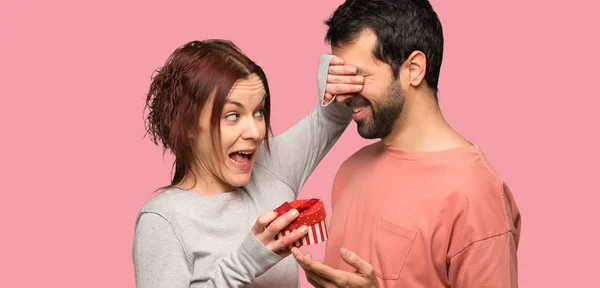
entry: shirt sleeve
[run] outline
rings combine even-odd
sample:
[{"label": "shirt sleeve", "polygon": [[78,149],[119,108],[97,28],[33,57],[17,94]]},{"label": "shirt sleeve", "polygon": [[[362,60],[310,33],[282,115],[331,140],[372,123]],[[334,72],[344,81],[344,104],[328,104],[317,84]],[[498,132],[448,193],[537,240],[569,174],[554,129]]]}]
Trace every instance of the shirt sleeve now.
[{"label": "shirt sleeve", "polygon": [[332,100],[323,104],[329,64],[331,54],[323,54],[320,59],[318,73],[319,103],[308,115],[284,132],[276,136],[270,140],[270,154],[262,148],[256,164],[264,167],[292,188],[296,195],[310,175],[339,138],[350,123],[352,114],[350,109],[345,105]]},{"label": "shirt sleeve", "polygon": [[515,288],[518,287],[517,269],[517,252],[515,235],[510,232],[509,232],[478,241],[473,243],[451,258],[449,268],[449,279],[452,288],[473,287]]},{"label": "shirt sleeve", "polygon": [[152,213],[145,213],[140,216],[136,228],[133,249],[133,258],[135,270],[136,288],[164,287],[189,287],[191,276],[191,265],[181,244],[174,232],[171,226],[162,216]]},{"label": "shirt sleeve", "polygon": [[251,283],[258,277],[280,261],[282,257],[270,251],[255,238],[250,231],[239,247],[226,256],[219,260],[210,277],[206,279],[192,279],[192,270],[203,267],[194,267],[184,248],[169,222],[159,214],[153,213],[143,213],[138,221],[134,243],[134,262],[137,288],[169,287],[243,287]]}]

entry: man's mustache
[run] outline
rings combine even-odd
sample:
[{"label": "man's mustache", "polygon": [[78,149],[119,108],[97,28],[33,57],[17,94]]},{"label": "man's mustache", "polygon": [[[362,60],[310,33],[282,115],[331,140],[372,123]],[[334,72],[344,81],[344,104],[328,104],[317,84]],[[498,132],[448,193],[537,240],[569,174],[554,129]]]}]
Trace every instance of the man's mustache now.
[{"label": "man's mustache", "polygon": [[353,96],[345,101],[346,105],[351,108],[364,106],[371,105],[370,101],[361,95],[359,94],[354,94]]}]

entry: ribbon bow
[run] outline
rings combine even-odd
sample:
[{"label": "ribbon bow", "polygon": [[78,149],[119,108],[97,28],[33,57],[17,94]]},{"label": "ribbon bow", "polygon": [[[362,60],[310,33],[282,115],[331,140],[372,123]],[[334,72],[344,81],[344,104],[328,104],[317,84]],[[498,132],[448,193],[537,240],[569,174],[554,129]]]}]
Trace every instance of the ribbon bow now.
[{"label": "ribbon bow", "polygon": [[[278,213],[278,217],[284,214],[294,208],[288,203],[290,202],[285,202],[273,211]],[[308,209],[313,205],[319,202],[319,199],[313,198],[303,204],[295,208],[299,211],[297,212],[301,212]]]}]

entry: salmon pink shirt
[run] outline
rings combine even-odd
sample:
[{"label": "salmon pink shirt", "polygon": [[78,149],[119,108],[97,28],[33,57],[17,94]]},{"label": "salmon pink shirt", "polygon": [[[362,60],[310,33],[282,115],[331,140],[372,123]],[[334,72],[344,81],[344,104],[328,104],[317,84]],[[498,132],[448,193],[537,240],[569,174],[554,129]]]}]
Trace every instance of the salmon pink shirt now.
[{"label": "salmon pink shirt", "polygon": [[355,270],[340,258],[340,248],[344,247],[355,252],[374,267],[380,287],[517,287],[517,250],[521,226],[520,214],[511,192],[476,145],[435,152],[422,152],[406,151],[386,146],[380,141],[362,149],[345,161],[336,175],[332,193],[332,213],[329,226],[329,239],[326,246],[325,263],[335,268],[353,272]]}]

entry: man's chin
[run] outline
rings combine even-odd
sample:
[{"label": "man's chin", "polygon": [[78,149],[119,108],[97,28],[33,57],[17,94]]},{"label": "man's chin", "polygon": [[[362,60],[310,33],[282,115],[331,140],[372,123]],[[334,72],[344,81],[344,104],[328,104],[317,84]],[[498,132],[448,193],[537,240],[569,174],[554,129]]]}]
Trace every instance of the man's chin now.
[{"label": "man's chin", "polygon": [[381,127],[373,127],[376,126],[372,123],[368,123],[360,122],[362,123],[357,122],[357,127],[358,133],[362,138],[367,139],[379,139],[384,138],[389,135],[391,131]]},{"label": "man's chin", "polygon": [[377,133],[368,127],[364,127],[364,124],[361,124],[357,123],[357,129],[358,133],[362,138],[369,139],[375,139],[380,137],[377,137]]}]

